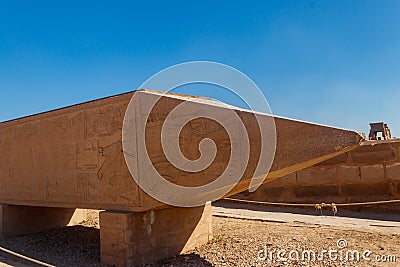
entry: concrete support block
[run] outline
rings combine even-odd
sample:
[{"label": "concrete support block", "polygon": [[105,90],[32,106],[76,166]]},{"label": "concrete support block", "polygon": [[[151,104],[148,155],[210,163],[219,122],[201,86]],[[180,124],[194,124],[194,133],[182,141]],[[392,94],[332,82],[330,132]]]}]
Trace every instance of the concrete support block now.
[{"label": "concrete support block", "polygon": [[170,208],[166,209],[135,213],[131,212],[105,211],[100,213],[100,226],[101,260],[103,263],[122,267],[144,264],[152,262],[177,255],[193,249],[209,242],[212,238],[212,224],[211,203],[204,206],[192,208]]},{"label": "concrete support block", "polygon": [[75,224],[82,222],[85,218],[86,210],[78,209],[43,207],[9,205],[8,205],[0,205],[0,237],[9,237],[30,234]]},{"label": "concrete support block", "polygon": [[385,181],[384,173],[384,169],[382,164],[378,164],[374,165],[371,165],[363,166],[359,169],[361,169],[361,179],[362,183],[381,183]]}]

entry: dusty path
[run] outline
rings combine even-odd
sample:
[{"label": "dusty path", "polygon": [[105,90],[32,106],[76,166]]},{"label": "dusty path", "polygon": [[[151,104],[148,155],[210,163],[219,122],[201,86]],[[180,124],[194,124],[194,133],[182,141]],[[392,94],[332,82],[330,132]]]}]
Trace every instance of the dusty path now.
[{"label": "dusty path", "polygon": [[[321,225],[345,227],[370,230],[383,230],[387,232],[397,233],[400,234],[400,215],[383,213],[382,214],[374,213],[357,213],[345,211],[341,211],[340,216],[324,215],[318,215],[318,212],[314,210],[308,210],[309,214],[300,214],[295,212],[299,210],[282,209],[279,211],[268,211],[263,206],[232,203],[225,202],[227,203],[219,203],[213,206],[213,215],[221,217],[226,217],[242,219],[250,219],[274,222],[289,223],[299,222],[300,223]],[[324,214],[332,214],[329,210],[324,212]],[[375,218],[373,219],[366,219],[368,218]]]}]

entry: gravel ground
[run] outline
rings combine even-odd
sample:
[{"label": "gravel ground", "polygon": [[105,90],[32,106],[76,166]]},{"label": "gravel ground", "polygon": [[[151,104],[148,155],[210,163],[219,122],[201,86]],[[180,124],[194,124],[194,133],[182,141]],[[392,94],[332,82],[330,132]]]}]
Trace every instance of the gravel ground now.
[{"label": "gravel ground", "polygon": [[[214,217],[213,225],[214,229],[214,238],[212,242],[189,253],[146,266],[299,266],[400,266],[400,235],[382,231],[372,231],[360,230],[352,228],[325,226],[297,223],[282,223]],[[38,260],[58,266],[106,266],[99,263],[99,228],[97,220],[93,219],[79,225],[32,235],[0,240],[0,246]],[[362,253],[367,249],[373,252],[369,258],[374,259],[376,255],[397,255],[397,263],[382,263],[363,261],[329,261],[326,253],[323,261],[301,261],[301,252],[305,250],[313,250],[319,253],[323,250],[335,249],[339,251],[358,250]],[[285,249],[286,251],[297,250],[300,254],[300,259],[293,261],[278,261],[276,252],[272,261],[268,258],[263,261],[258,260],[259,251],[266,247],[268,251]],[[0,252],[0,266],[38,266]],[[340,239],[345,239],[348,245],[346,248],[339,250],[336,242]],[[293,259],[297,254],[292,254]]]}]

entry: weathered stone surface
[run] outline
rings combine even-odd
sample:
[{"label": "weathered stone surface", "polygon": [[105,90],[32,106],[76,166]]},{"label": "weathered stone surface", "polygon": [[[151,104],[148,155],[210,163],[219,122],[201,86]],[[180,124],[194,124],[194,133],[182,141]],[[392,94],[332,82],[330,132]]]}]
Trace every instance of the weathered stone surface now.
[{"label": "weathered stone surface", "polygon": [[289,194],[288,188],[286,187],[267,187],[262,189],[262,191],[269,197],[281,197],[285,195]]},{"label": "weathered stone surface", "polygon": [[386,171],[387,177],[389,180],[396,181],[400,181],[400,162],[395,162],[397,163],[387,164],[386,167]]},{"label": "weathered stone surface", "polygon": [[384,173],[384,169],[382,164],[378,164],[374,165],[360,166],[361,174],[361,179],[363,183],[379,183],[384,181],[385,180]]},{"label": "weathered stone surface", "polygon": [[360,167],[358,166],[344,166],[346,165],[338,167],[338,177],[339,183],[350,184],[357,184],[361,183],[361,178]]},{"label": "weathered stone surface", "polygon": [[359,164],[364,163],[373,164],[377,162],[390,161],[395,160],[397,159],[396,150],[392,148],[390,144],[385,143],[373,146],[365,146],[361,147],[355,151],[351,151],[351,156],[354,163]]},{"label": "weathered stone surface", "polygon": [[367,198],[364,198],[365,201],[372,200],[371,196],[391,196],[390,185],[389,183],[370,183],[368,184],[349,184],[341,186],[341,192],[346,195],[350,197],[359,196],[364,196]]},{"label": "weathered stone surface", "polygon": [[327,160],[320,163],[314,166],[328,166],[342,164],[346,163],[348,161],[349,155],[348,153],[345,153],[338,156]]},{"label": "weathered stone surface", "polygon": [[399,196],[400,194],[400,182],[395,182],[394,185],[394,187],[396,191],[395,191],[397,196]]},{"label": "weathered stone surface", "polygon": [[[44,206],[74,208],[88,208],[139,212],[167,207],[141,190],[131,177],[125,162],[122,147],[122,131],[124,115],[131,97],[135,94],[140,101],[161,96],[157,92],[137,91],[134,92],[98,100],[7,122],[0,123],[0,148],[2,152],[0,156],[0,201],[7,204]],[[168,95],[162,97],[150,114],[146,127],[147,152],[156,169],[168,180],[179,185],[194,186],[214,181],[224,169],[229,161],[229,148],[223,128],[211,120],[205,118],[197,120],[182,129],[181,148],[187,158],[194,159],[199,155],[199,141],[206,136],[212,138],[219,149],[214,164],[205,170],[197,173],[186,172],[178,169],[168,162],[159,143],[164,120],[173,108],[189,99],[191,105],[201,105],[208,109],[213,108],[222,115],[233,108],[215,104],[215,102],[188,96]],[[275,157],[267,180],[275,179],[334,157],[358,147],[363,137],[355,132],[282,118],[274,117],[277,136],[277,145]],[[243,122],[249,135],[250,147],[250,158],[243,177],[227,196],[247,190],[259,159],[260,141],[260,131],[256,122],[254,113],[240,109],[234,109]],[[260,115],[261,124],[271,120],[271,116]]]},{"label": "weathered stone surface", "polygon": [[288,187],[292,185],[297,184],[297,177],[296,173],[292,173],[285,176],[266,183],[267,186],[265,187]]},{"label": "weathered stone surface", "polygon": [[316,186],[301,186],[293,189],[294,193],[295,193],[296,197],[318,197],[335,196],[339,195],[339,190],[337,186],[333,185],[320,185]]},{"label": "weathered stone surface", "polygon": [[310,185],[317,185],[332,184],[336,184],[337,182],[336,168],[334,167],[332,168],[310,168],[299,171],[297,175],[297,179],[299,184]]},{"label": "weathered stone surface", "polygon": [[206,206],[193,208],[172,208],[138,213],[105,211],[100,213],[100,224],[101,258],[102,262],[120,267],[131,266],[148,263],[173,256],[193,249],[212,240],[212,220],[211,205],[209,202]]},{"label": "weathered stone surface", "polygon": [[[310,168],[297,172],[297,175],[292,174],[291,177],[297,176],[297,179],[284,180],[278,179],[270,183],[264,184],[260,189],[253,193],[239,194],[233,197],[259,201],[275,202],[279,197],[279,202],[290,203],[290,202],[303,203],[318,203],[337,200],[337,203],[346,202],[358,202],[397,199],[400,193],[400,159],[387,161],[388,157],[380,157],[376,155],[390,155],[394,149],[399,151],[400,145],[400,139],[393,139],[384,141],[366,142],[360,147],[348,153],[336,157]],[[351,154],[367,155],[363,163],[356,163],[351,159]],[[339,195],[330,196],[324,195],[323,191],[335,194],[339,189]],[[336,182],[332,183],[334,179],[332,169],[337,169],[337,173]],[[375,155],[375,161],[371,163],[364,163],[370,160],[370,154]],[[322,187],[330,183],[338,189]],[[279,189],[274,191],[274,187],[281,188],[286,188],[286,190]],[[380,205],[375,207],[379,209]],[[362,168],[363,179],[361,173]]]}]

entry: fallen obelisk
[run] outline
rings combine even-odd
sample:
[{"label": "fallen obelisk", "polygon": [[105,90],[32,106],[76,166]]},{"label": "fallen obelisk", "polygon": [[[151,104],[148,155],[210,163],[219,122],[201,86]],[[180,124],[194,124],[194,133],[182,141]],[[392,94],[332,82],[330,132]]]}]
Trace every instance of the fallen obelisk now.
[{"label": "fallen obelisk", "polygon": [[[230,186],[231,190],[224,196],[229,196],[248,189],[259,161],[261,132],[255,114],[250,111],[218,104],[214,101],[195,97],[140,90],[1,123],[0,124],[0,217],[0,236],[10,236],[36,232],[68,224],[75,208],[106,210],[100,213],[101,258],[102,262],[119,266],[128,266],[150,262],[178,254],[208,242],[212,236],[210,203],[197,207],[173,207],[154,198],[144,191],[133,178],[125,160],[123,141],[124,119],[131,97],[136,96],[138,114],[146,101],[155,97],[160,98],[145,123],[146,155],[163,178],[174,184],[189,187],[201,186],[211,182],[223,172],[231,157],[229,136],[223,126],[208,118],[197,118],[181,129],[179,143],[183,154],[192,161],[200,157],[199,142],[207,136],[214,141],[217,150],[214,161],[207,169],[196,172],[181,170],[169,162],[161,144],[163,124],[171,111],[181,103],[187,102],[191,105],[210,109],[229,120],[228,112],[235,112],[242,121],[248,136],[249,147],[247,164],[238,182]],[[356,132],[268,115],[257,114],[260,123],[273,120],[276,132],[274,156],[269,173],[264,173],[265,182],[308,167],[359,147],[364,140],[362,135]],[[148,178],[146,170],[141,170],[139,155],[131,155],[137,157],[139,172]]]}]

